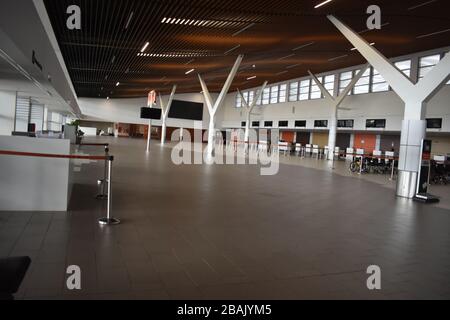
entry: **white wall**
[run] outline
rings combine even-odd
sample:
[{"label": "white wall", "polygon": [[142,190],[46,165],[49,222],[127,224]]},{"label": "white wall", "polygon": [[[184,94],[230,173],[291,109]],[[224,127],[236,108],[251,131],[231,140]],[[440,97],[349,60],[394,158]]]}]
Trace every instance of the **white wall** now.
[{"label": "white wall", "polygon": [[[86,120],[87,120],[128,123],[133,124],[146,124],[149,122],[144,119],[140,119],[140,109],[147,105],[147,98],[119,99],[113,99],[79,98],[79,104],[82,112]],[[174,99],[202,103],[204,103],[203,95],[199,93],[190,93],[188,94],[176,94]],[[166,126],[173,127],[194,128],[194,121],[168,118]],[[203,124],[204,128],[208,128],[209,114],[205,103],[204,105],[203,116]],[[161,121],[152,121],[153,125],[161,125]],[[221,118],[218,114],[217,119],[217,123],[219,126],[221,122]],[[168,96],[163,96],[163,101],[168,102]],[[160,109],[158,97],[158,103],[156,107]],[[218,95],[212,95],[214,100]]]},{"label": "white wall", "polygon": [[0,135],[11,135],[11,133],[14,129],[15,112],[16,96],[16,92],[10,92],[0,91]]},{"label": "white wall", "polygon": [[[354,95],[347,97],[342,107],[353,109],[350,111],[339,111],[339,119],[351,119],[355,120],[355,126],[353,130],[366,130],[365,123],[365,119],[387,119],[385,131],[400,131],[403,118],[404,108],[404,103],[393,91],[387,92]],[[319,99],[317,100],[312,100],[282,103],[263,106],[257,106],[254,111],[262,113],[262,116],[254,116],[252,121],[274,121],[274,127],[279,120],[289,120],[289,127],[293,129],[295,120],[307,120],[307,129],[314,129],[314,120],[330,120],[331,110],[325,99]],[[427,111],[427,118],[443,118],[443,127],[439,132],[450,132],[450,85],[446,85],[428,104]],[[236,93],[231,93],[227,97],[223,111],[223,127],[229,128],[241,127],[241,121],[245,121],[245,113],[242,113],[242,108],[235,108]]]},{"label": "white wall", "polygon": [[[69,185],[70,181],[69,160],[65,159],[39,158],[16,156],[8,156],[4,155],[0,157],[0,181],[0,210],[11,211],[66,211],[70,197],[71,189]],[[0,136],[0,149],[14,151],[70,155],[70,141],[58,139],[42,139],[23,137],[10,137]]]}]

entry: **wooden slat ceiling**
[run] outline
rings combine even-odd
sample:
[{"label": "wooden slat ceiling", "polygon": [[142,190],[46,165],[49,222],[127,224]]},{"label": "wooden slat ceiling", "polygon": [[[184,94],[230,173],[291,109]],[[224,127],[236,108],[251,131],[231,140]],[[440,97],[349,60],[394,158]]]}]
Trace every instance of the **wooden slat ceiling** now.
[{"label": "wooden slat ceiling", "polygon": [[[382,9],[384,27],[380,30],[361,32],[365,39],[376,43],[376,47],[388,57],[392,57],[450,45],[450,31],[423,38],[419,36],[450,29],[450,0],[336,0],[316,10],[314,6],[323,0],[225,0],[45,0],[45,4],[70,75],[79,97],[145,97],[149,90],[155,89],[165,93],[170,91],[172,84],[178,84],[178,92],[196,92],[201,90],[196,73],[203,74],[211,91],[219,91],[237,55],[244,54],[245,58],[231,89],[256,87],[266,80],[272,83],[307,75],[308,68],[317,73],[364,63],[363,59],[357,51],[351,51],[351,45],[325,17],[332,13],[358,31],[366,30],[366,8],[372,4],[379,4]],[[74,4],[79,5],[82,11],[82,30],[70,30],[66,27],[67,7]],[[146,42],[150,43],[145,53],[153,56],[138,56],[139,52]],[[164,18],[180,19],[178,24],[162,23]],[[196,72],[186,75],[186,71],[193,68]],[[246,81],[250,76],[257,76],[254,80]]]}]

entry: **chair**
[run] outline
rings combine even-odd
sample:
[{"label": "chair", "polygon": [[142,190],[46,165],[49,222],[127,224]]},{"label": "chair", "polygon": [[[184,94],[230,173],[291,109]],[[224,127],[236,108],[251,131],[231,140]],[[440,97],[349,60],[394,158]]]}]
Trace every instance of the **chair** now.
[{"label": "chair", "polygon": [[302,151],[302,145],[300,143],[296,143],[295,146],[295,152],[298,157],[301,153]]},{"label": "chair", "polygon": [[313,147],[312,154],[316,156],[318,159],[319,157],[319,146],[317,145],[313,145]]},{"label": "chair", "polygon": [[289,150],[289,143],[287,142],[280,142],[282,141],[278,142],[278,150],[279,152],[283,152],[285,156],[286,156]]},{"label": "chair", "polygon": [[15,294],[19,289],[22,282],[31,263],[31,259],[28,257],[13,257],[7,258],[0,259],[0,300],[14,300],[13,294]]},{"label": "chair", "polygon": [[305,156],[307,153],[310,157],[312,153],[312,146],[311,144],[307,144],[305,148]]},{"label": "chair", "polygon": [[335,147],[334,154],[339,160],[340,154],[340,147]]},{"label": "chair", "polygon": [[347,148],[346,151],[346,160],[353,161],[354,157],[354,149],[352,148]]}]

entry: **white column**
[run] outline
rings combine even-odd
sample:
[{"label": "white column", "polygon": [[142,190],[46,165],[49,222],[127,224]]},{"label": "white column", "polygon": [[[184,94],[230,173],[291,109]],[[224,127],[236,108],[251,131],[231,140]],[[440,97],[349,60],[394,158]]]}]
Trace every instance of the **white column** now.
[{"label": "white column", "polygon": [[261,97],[263,92],[265,89],[269,81],[265,81],[263,85],[260,88],[258,93],[254,98],[252,102],[250,104],[245,98],[241,91],[238,88],[238,93],[241,97],[242,104],[244,109],[245,109],[246,115],[246,123],[244,137],[244,141],[246,145],[245,147],[247,151],[247,149],[249,141],[250,129],[251,118],[252,112],[257,103]]},{"label": "white column", "polygon": [[399,175],[397,183],[397,196],[411,198],[415,195],[420,159],[420,144],[425,137],[426,127],[425,115],[427,102],[443,87],[450,77],[450,55],[448,54],[420,81],[415,84],[392,64],[391,62],[357,33],[333,16],[329,15],[328,18],[336,27],[352,44],[377,70],[405,103],[405,111],[401,137],[401,145],[399,159]]},{"label": "white column", "polygon": [[337,108],[334,107],[333,109],[332,117],[330,123],[329,133],[328,146],[328,154],[327,156],[328,160],[334,160],[334,150],[336,145],[337,131]]},{"label": "white column", "polygon": [[160,106],[162,110],[162,124],[161,141],[161,145],[164,145],[166,140],[167,120],[168,114],[170,110],[173,99],[176,91],[177,85],[174,85],[167,104],[166,106],[160,94],[159,96],[160,100]]},{"label": "white column", "polygon": [[151,121],[153,120],[149,119],[148,122],[148,134],[147,141],[146,152],[148,153],[150,150],[151,134]]},{"label": "white column", "polygon": [[[329,129],[329,136],[328,145],[329,151],[327,157],[330,160],[334,160],[334,151],[336,143],[337,132],[338,110],[350,110],[345,108],[340,107],[343,102],[347,98],[350,91],[360,79],[364,73],[365,73],[369,66],[367,63],[352,80],[343,91],[335,97],[331,95],[325,87],[311,71],[308,71],[313,80],[320,89],[326,100],[329,104],[332,109],[331,118]],[[337,86],[335,90],[338,90]]]},{"label": "white column", "polygon": [[215,125],[214,121],[217,111],[222,105],[224,101],[230,87],[238,70],[243,58],[243,55],[239,55],[227,78],[227,79],[217,99],[213,104],[213,102],[206,84],[200,75],[200,73],[198,76],[202,89],[203,94],[207,105],[210,117],[208,133],[208,138],[207,155],[211,157],[214,147]]},{"label": "white column", "polygon": [[416,112],[405,112],[405,118],[402,123],[402,127],[400,145],[400,150],[398,168],[397,191],[397,195],[401,197],[410,198],[414,197],[416,189],[416,181],[417,181],[421,155],[420,152],[422,140],[426,138],[426,122],[421,114],[425,108],[425,104],[421,103],[418,105],[414,103],[405,104],[405,110],[416,110]]},{"label": "white column", "polygon": [[14,130],[15,124],[16,98],[16,93],[14,92],[0,91],[0,135],[5,135],[9,136]]}]

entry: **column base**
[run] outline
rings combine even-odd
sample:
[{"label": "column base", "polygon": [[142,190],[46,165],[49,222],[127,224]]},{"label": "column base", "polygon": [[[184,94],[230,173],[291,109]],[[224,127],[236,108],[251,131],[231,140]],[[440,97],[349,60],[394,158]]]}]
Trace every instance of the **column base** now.
[{"label": "column base", "polygon": [[411,199],[416,195],[416,188],[418,172],[406,171],[402,171],[401,169],[398,173],[397,183],[396,196]]}]

